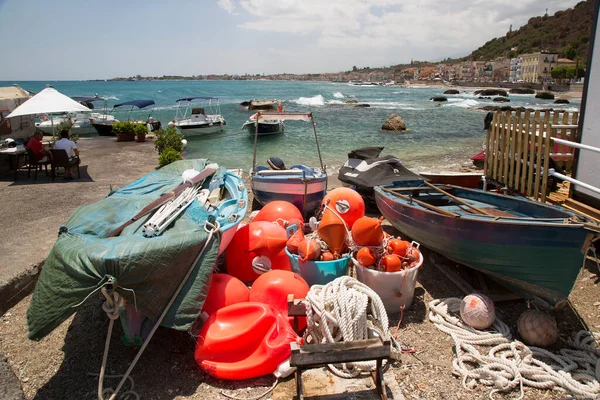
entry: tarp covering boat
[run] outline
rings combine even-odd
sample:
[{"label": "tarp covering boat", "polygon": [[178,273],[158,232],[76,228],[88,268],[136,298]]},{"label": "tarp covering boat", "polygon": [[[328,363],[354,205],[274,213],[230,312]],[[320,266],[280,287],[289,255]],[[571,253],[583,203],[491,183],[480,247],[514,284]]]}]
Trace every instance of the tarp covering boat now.
[{"label": "tarp covering boat", "polygon": [[276,113],[258,112],[250,117],[250,119],[255,120],[259,117],[259,120],[279,120],[283,121],[288,120],[296,120],[310,122],[312,121],[312,113]]},{"label": "tarp covering boat", "polygon": [[[110,194],[102,200],[93,204],[80,207],[60,230],[58,240],[48,256],[33,295],[27,315],[30,339],[41,339],[76,311],[75,305],[82,303],[90,294],[111,280],[119,293],[130,303],[137,306],[140,312],[152,320],[157,319],[209,237],[205,227],[205,222],[211,214],[195,200],[160,237],[147,238],[142,235],[142,226],[147,218],[142,218],[125,228],[119,237],[106,238],[109,233],[130,219],[142,209],[165,193],[174,189],[182,183],[182,172],[187,169],[203,170],[208,160],[199,159],[179,161],[164,167]],[[180,330],[188,330],[199,315],[207,292],[210,276],[218,254],[220,241],[219,235],[215,235],[198,261],[189,279],[167,314],[161,325]],[[223,178],[227,172],[220,167],[212,177],[213,181]],[[228,221],[220,221],[217,215],[217,220],[224,226]],[[208,185],[208,177],[203,186]]]},{"label": "tarp covering boat", "polygon": [[115,108],[123,106],[127,106],[129,105],[137,107],[141,109],[146,107],[150,105],[154,105],[156,101],[152,100],[134,100],[130,101],[117,104],[115,104],[113,108]]}]

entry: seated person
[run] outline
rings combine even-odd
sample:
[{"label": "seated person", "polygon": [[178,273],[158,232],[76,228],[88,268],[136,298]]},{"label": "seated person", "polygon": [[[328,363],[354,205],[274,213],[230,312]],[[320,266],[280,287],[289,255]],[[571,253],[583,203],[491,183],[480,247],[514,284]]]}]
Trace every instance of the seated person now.
[{"label": "seated person", "polygon": [[66,176],[67,179],[74,179],[72,168],[80,164],[79,152],[75,143],[69,139],[69,131],[65,129],[60,132],[61,139],[56,142],[54,146],[54,150],[65,150],[69,159],[69,163],[70,167],[65,168]]},{"label": "seated person", "polygon": [[50,152],[46,149],[44,147],[41,141],[43,138],[43,133],[37,130],[27,143],[27,147],[31,149],[37,158],[38,162],[45,162],[49,160],[51,156]]}]

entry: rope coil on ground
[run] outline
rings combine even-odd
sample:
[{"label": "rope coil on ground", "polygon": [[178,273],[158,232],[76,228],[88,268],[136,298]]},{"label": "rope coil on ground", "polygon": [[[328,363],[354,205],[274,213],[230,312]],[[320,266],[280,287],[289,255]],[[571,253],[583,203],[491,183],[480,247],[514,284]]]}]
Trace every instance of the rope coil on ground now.
[{"label": "rope coil on ground", "polygon": [[[461,300],[455,297],[442,300],[434,300],[429,303],[429,319],[441,331],[450,335],[454,341],[456,356],[453,360],[453,372],[462,377],[462,385],[467,389],[472,389],[479,383],[494,387],[489,396],[492,400],[494,393],[509,391],[519,387],[521,400],[524,396],[523,385],[541,389],[561,389],[579,397],[596,398],[600,395],[600,351],[595,344],[600,334],[581,331],[572,339],[566,342],[574,349],[562,349],[557,354],[541,348],[526,345],[513,339],[508,326],[497,318],[491,328],[494,331],[480,331],[470,327],[450,314],[459,312]],[[486,346],[491,347],[486,355],[475,346]]]},{"label": "rope coil on ground", "polygon": [[[364,340],[369,338],[369,330],[375,330],[384,340],[388,338],[388,318],[382,301],[374,291],[362,283],[348,276],[344,276],[336,279],[325,285],[313,285],[306,297],[307,328],[305,338],[311,337],[313,343],[331,343],[342,341]],[[375,361],[347,363],[340,365],[329,365],[330,370],[337,375],[344,378],[350,378],[358,376],[361,372],[375,370]]]}]

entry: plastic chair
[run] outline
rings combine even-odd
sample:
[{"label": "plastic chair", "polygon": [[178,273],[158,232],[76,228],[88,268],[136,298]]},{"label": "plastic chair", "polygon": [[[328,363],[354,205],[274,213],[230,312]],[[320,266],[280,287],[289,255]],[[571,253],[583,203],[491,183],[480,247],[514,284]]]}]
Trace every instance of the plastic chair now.
[{"label": "plastic chair", "polygon": [[28,160],[27,162],[28,176],[29,179],[32,168],[35,170],[34,179],[35,181],[37,178],[37,173],[39,169],[40,171],[43,165],[45,168],[46,175],[48,175],[48,165],[53,163],[48,159],[45,161],[39,161],[33,150],[26,146]]},{"label": "plastic chair", "polygon": [[62,149],[51,149],[52,159],[52,180],[54,181],[56,174],[56,168],[59,167],[65,168],[65,170],[72,167],[77,166],[77,175],[80,180],[80,176],[79,163],[80,163],[79,159],[69,159],[66,151]]}]

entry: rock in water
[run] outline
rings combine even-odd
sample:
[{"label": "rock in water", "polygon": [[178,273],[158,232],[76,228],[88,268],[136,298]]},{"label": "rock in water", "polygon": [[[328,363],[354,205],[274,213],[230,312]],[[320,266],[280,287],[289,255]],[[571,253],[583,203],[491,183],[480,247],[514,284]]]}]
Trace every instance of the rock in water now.
[{"label": "rock in water", "polygon": [[493,324],[496,317],[494,304],[490,298],[481,294],[471,294],[464,297],[461,303],[460,310],[460,315],[463,321],[470,326],[477,329],[486,329]]},{"label": "rock in water", "polygon": [[394,114],[392,114],[386,121],[382,126],[381,130],[390,131],[402,131],[406,130],[406,124],[402,117],[398,115]]},{"label": "rock in water", "polygon": [[442,94],[459,94],[459,91],[455,89],[449,89],[443,92],[445,93]]}]

